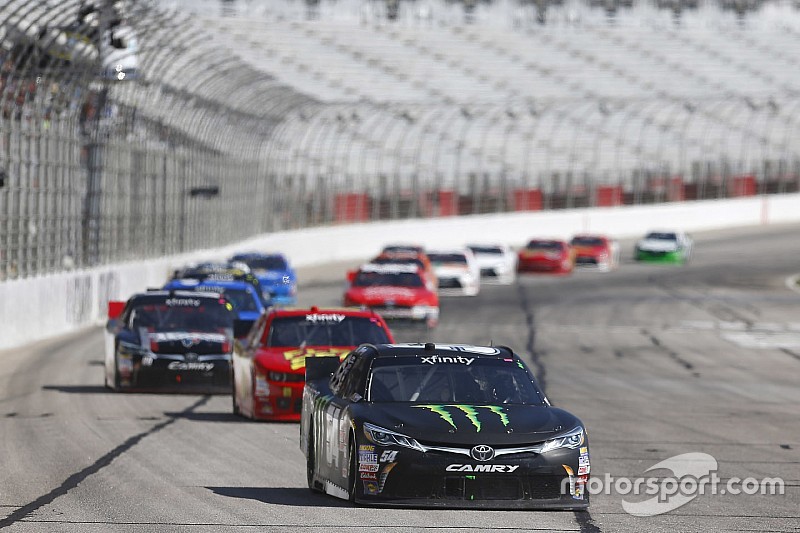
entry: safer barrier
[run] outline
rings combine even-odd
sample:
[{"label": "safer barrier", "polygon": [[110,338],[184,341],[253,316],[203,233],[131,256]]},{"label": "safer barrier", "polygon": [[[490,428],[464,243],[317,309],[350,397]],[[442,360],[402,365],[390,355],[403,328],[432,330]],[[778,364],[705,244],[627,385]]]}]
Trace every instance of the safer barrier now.
[{"label": "safer barrier", "polygon": [[108,299],[123,299],[150,286],[161,286],[174,268],[192,261],[224,259],[239,251],[284,251],[296,267],[304,267],[347,261],[356,263],[373,255],[387,242],[415,242],[431,247],[450,247],[472,242],[503,242],[518,246],[535,236],[567,238],[578,232],[601,232],[620,238],[637,236],[652,228],[678,228],[693,231],[777,223],[800,222],[800,193],[724,200],[674,203],[646,206],[563,210],[396,221],[312,228],[268,234],[219,248],[174,256],[10,281],[0,284],[0,348],[7,348],[64,333],[102,321]]}]

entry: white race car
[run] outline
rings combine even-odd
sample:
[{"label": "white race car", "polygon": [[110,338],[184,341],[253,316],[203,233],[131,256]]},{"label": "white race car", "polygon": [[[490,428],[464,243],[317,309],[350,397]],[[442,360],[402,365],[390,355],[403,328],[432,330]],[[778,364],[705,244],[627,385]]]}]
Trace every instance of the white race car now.
[{"label": "white race car", "polygon": [[471,250],[465,248],[463,249],[429,251],[427,254],[438,279],[439,294],[446,295],[453,295],[476,296],[480,290],[480,269]]},{"label": "white race car", "polygon": [[502,244],[471,244],[466,247],[472,251],[480,270],[480,274],[482,283],[490,283],[509,284],[513,283],[516,277],[517,255],[508,245]]},{"label": "white race car", "polygon": [[661,230],[648,232],[645,237],[636,243],[634,254],[636,260],[641,261],[678,263],[681,264],[688,261],[692,253],[693,241],[685,232],[669,230]]}]

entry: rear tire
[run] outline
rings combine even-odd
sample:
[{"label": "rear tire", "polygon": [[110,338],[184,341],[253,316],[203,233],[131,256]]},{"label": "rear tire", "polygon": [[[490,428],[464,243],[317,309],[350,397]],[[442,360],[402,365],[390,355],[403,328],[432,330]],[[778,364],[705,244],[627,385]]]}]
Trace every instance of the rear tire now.
[{"label": "rear tire", "polygon": [[356,457],[357,459],[355,440],[355,435],[351,435],[349,447],[349,456],[348,483],[349,501],[355,503],[356,486],[357,478],[357,470]]},{"label": "rear tire", "polygon": [[310,490],[315,493],[320,493],[321,491],[316,487],[314,479],[315,465],[315,451],[314,432],[313,419],[309,424],[309,431],[307,455],[307,483]]}]

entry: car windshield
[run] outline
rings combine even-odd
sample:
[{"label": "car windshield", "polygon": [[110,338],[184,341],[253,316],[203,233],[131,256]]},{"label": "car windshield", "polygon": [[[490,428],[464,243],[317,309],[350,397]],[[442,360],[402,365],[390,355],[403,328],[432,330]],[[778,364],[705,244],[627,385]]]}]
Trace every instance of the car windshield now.
[{"label": "car windshield", "polygon": [[274,318],[269,329],[266,341],[266,345],[270,347],[323,346],[355,346],[365,343],[380,344],[390,342],[387,334],[376,317],[356,317],[339,314],[308,314],[299,316],[278,317]]},{"label": "car windshield", "polygon": [[501,247],[493,246],[469,246],[470,250],[475,254],[499,255],[503,254],[503,250]]},{"label": "car windshield", "polygon": [[677,236],[675,233],[667,232],[651,232],[646,235],[646,239],[658,240],[677,241]]},{"label": "car windshield", "polygon": [[230,288],[225,286],[199,285],[194,290],[216,292],[222,294],[233,306],[235,311],[239,312],[248,311],[260,311],[257,301],[257,297],[253,289]]},{"label": "car windshield", "polygon": [[384,286],[401,287],[410,287],[414,288],[423,287],[424,284],[419,274],[411,272],[387,272],[359,271],[356,276],[353,282],[353,286],[358,287]]},{"label": "car windshield", "polygon": [[[233,327],[234,314],[221,301],[205,298],[201,299],[185,298],[191,302],[200,302],[199,305],[169,305],[165,303],[147,303],[133,307],[130,316],[132,329],[145,329],[153,331],[176,331],[217,332],[221,330]],[[184,299],[177,297],[171,300]]]},{"label": "car windshield", "polygon": [[[462,351],[451,358],[455,362],[444,362],[443,358],[430,364],[426,361],[430,357],[401,357],[381,360],[377,358],[374,362],[366,396],[369,401],[380,402],[395,402],[478,405],[509,404],[543,405],[544,397],[533,382],[527,371],[514,360],[472,355]],[[471,359],[469,364],[459,361]]]},{"label": "car windshield", "polygon": [[560,251],[562,248],[562,243],[555,241],[541,241],[535,240],[529,242],[527,246],[528,249],[553,250]]},{"label": "car windshield", "polygon": [[429,253],[428,256],[431,262],[435,264],[454,263],[467,264],[467,259],[464,254],[456,253]]},{"label": "car windshield", "polygon": [[421,246],[413,245],[388,245],[383,248],[383,252],[388,253],[402,252],[421,253],[423,250]]},{"label": "car windshield", "polygon": [[269,257],[249,258],[244,258],[240,259],[234,258],[235,261],[240,261],[248,265],[249,268],[255,272],[261,271],[280,270],[282,271],[288,268],[286,261],[282,257],[274,256]]},{"label": "car windshield", "polygon": [[600,246],[604,246],[604,242],[603,239],[595,237],[576,237],[572,239],[571,244],[574,246],[589,246],[593,247]]}]

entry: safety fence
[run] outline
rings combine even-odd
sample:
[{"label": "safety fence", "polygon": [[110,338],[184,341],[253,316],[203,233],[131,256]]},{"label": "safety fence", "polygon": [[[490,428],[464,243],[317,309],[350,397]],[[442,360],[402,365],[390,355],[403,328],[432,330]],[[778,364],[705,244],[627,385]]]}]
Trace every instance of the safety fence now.
[{"label": "safety fence", "polygon": [[[424,102],[332,101],[312,92],[300,92],[239,57],[245,51],[183,11],[168,11],[152,2],[107,2],[6,0],[0,4],[0,138],[0,280],[219,247],[250,236],[294,228],[376,220],[645,204],[800,191],[800,109],[792,77],[780,82],[774,94],[676,98],[666,93],[645,98],[595,98],[591,86],[571,81],[571,98],[539,99],[505,98],[492,102],[463,102],[443,86],[429,87],[348,43],[307,23],[295,26],[289,41],[302,51],[304,42],[335,48],[362,70],[425,89],[429,98]],[[387,36],[404,44],[414,59],[426,53],[466,78],[500,89],[506,82],[448,55],[448,49],[434,50],[408,36]],[[282,51],[256,44],[257,53],[339,88],[346,82],[366,86],[351,70],[327,73],[310,58],[281,56]],[[513,67],[516,55],[499,40],[488,48]],[[522,57],[517,63],[544,76],[549,73]],[[474,28],[453,33],[459,38],[475,34]],[[255,43],[258,29],[242,33]],[[778,59],[789,64],[795,59],[784,53]],[[720,82],[704,79],[712,89]]]}]

